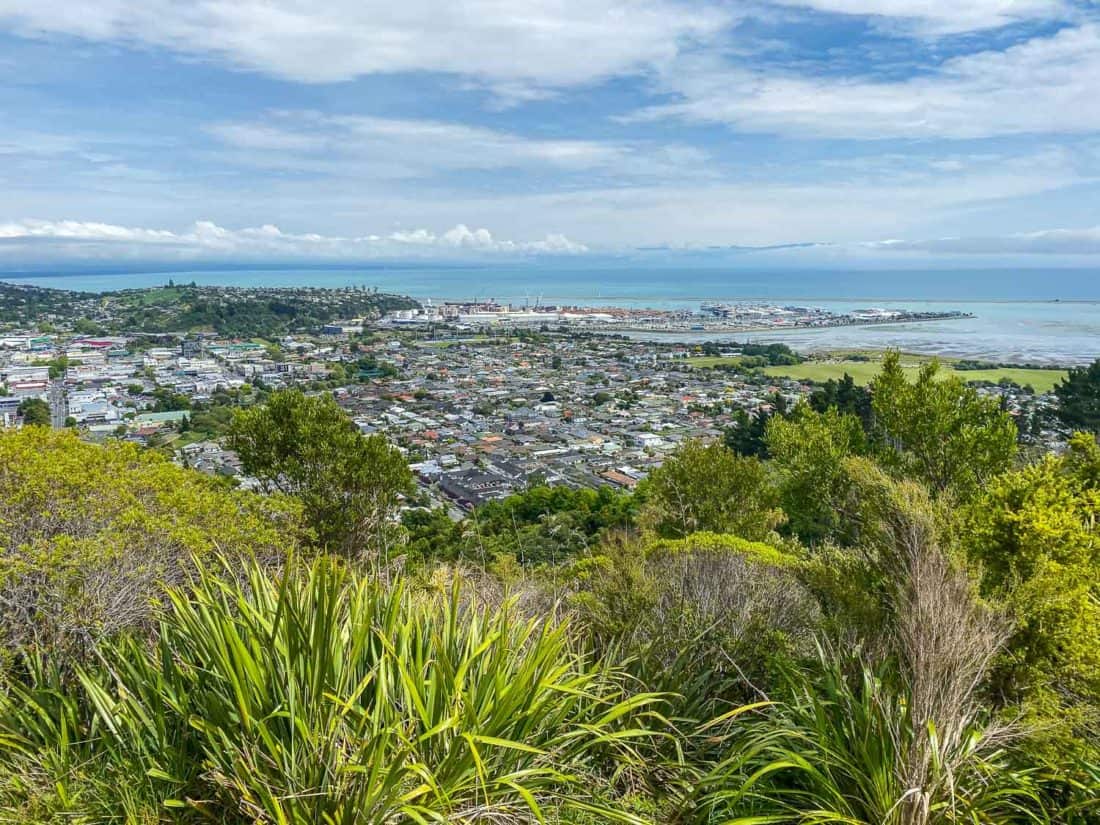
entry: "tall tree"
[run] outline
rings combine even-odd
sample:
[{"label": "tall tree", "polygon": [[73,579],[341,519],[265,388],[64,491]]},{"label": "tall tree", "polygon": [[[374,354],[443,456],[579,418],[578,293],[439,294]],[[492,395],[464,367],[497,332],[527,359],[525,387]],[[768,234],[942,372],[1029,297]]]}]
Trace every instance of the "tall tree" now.
[{"label": "tall tree", "polygon": [[1100,434],[1100,359],[1096,359],[1089,367],[1072,367],[1054,390],[1059,402],[1059,407],[1056,414],[1060,421],[1068,427]]},{"label": "tall tree", "polygon": [[842,513],[844,499],[848,497],[850,486],[845,459],[865,452],[866,440],[860,419],[853,415],[840,413],[835,405],[818,412],[801,403],[788,418],[774,417],[767,426],[767,443],[773,466],[778,470],[781,503],[789,519],[788,528],[802,540],[812,544],[827,540],[848,542],[856,525]]},{"label": "tall tree", "polygon": [[881,460],[887,466],[907,476],[921,480],[938,494],[950,489],[964,497],[971,495],[989,480],[1010,467],[1017,450],[1017,430],[1012,417],[1001,410],[997,397],[983,397],[956,377],[942,377],[939,362],[934,360],[922,365],[914,382],[908,381],[900,364],[899,352],[891,352],[884,358],[882,370],[871,384],[874,426],[879,442]]},{"label": "tall tree", "polygon": [[380,435],[364,437],[330,395],[310,397],[295,389],[274,393],[265,406],[238,411],[230,427],[228,444],[238,454],[245,472],[255,477],[266,491],[279,491],[299,498],[318,547],[351,557],[387,550],[397,528],[394,519],[401,495],[412,491],[412,477],[403,456]]},{"label": "tall tree", "polygon": [[688,441],[646,480],[642,492],[645,498],[641,519],[644,524],[665,538],[681,538],[699,531],[733,534],[751,540],[767,539],[785,517],[778,507],[778,495],[762,462],[754,457],[739,456],[719,442],[706,445],[697,441]]},{"label": "tall tree", "polygon": [[768,449],[765,437],[767,425],[772,415],[761,411],[752,417],[744,409],[737,409],[732,416],[732,424],[723,432],[723,441],[726,447],[741,456],[753,456],[759,458],[766,458]]},{"label": "tall tree", "polygon": [[28,398],[21,402],[18,407],[18,412],[22,418],[25,425],[47,426],[51,426],[51,413],[49,405],[40,399],[36,398]]},{"label": "tall tree", "polygon": [[871,397],[868,389],[856,384],[852,376],[846,372],[841,380],[829,379],[811,394],[809,401],[810,407],[819,412],[824,412],[830,408],[835,408],[840,412],[858,416],[865,428],[869,427],[871,419]]}]

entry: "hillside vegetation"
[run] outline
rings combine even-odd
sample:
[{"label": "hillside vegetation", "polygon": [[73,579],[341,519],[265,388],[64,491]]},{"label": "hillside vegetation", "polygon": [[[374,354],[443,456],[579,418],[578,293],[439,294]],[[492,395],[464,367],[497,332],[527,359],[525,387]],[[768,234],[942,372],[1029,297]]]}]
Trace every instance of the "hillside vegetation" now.
[{"label": "hillside vegetation", "polygon": [[[462,522],[417,506],[408,474],[389,447],[333,415],[329,399],[282,392],[237,416],[228,433],[266,494],[233,489],[126,445],[95,447],[33,425],[0,436],[0,821],[340,825],[555,823],[936,825],[1100,822],[1100,447],[1093,432],[1080,432],[1057,454],[1027,457],[1018,451],[1016,426],[996,402],[928,363],[912,378],[890,354],[863,393],[845,385],[762,423],[757,447],[737,452],[748,440],[685,443],[630,494],[536,486],[476,511]],[[1063,390],[1081,420],[1093,421],[1089,398]]]},{"label": "hillside vegetation", "polygon": [[32,286],[0,283],[0,327],[34,325],[39,328],[63,328],[89,335],[138,332],[156,334],[198,331],[245,339],[261,336],[277,338],[297,330],[316,330],[335,319],[376,318],[390,311],[419,306],[413,299],[359,288],[327,289],[257,287],[253,288],[182,285],[93,293],[41,288]]}]

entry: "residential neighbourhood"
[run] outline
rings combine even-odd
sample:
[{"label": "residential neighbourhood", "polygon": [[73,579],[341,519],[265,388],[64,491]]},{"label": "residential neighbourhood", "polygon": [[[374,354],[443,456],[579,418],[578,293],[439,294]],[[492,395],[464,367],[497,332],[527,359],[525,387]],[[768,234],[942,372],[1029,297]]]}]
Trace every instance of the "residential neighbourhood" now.
[{"label": "residential neighbourhood", "polygon": [[[381,319],[353,319],[326,324],[315,333],[293,333],[274,339],[241,340],[208,333],[89,336],[29,329],[6,332],[0,339],[0,419],[4,426],[19,426],[21,405],[29,398],[48,403],[53,426],[75,427],[89,441],[119,438],[171,451],[179,463],[252,484],[220,439],[235,407],[256,404],[267,392],[287,387],[332,394],[363,433],[382,433],[405,453],[429,504],[446,506],[454,515],[541,481],[557,486],[631,488],[685,439],[718,439],[733,426],[793,405],[813,392],[814,384],[747,369],[701,369],[699,344],[636,341],[565,325],[500,323],[478,327],[468,318],[430,324],[407,324],[416,314],[404,309]],[[1006,409],[1029,421],[1052,400],[1004,383],[980,389],[1001,396]],[[736,354],[737,346],[708,344],[708,352]]]}]

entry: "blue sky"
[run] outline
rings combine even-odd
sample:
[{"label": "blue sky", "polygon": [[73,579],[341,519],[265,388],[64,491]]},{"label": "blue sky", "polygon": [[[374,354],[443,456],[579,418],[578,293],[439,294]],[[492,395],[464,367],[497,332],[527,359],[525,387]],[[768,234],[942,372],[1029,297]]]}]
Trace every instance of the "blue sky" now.
[{"label": "blue sky", "polygon": [[715,3],[668,0],[471,0],[467,2],[346,0],[0,0],[0,267],[147,261],[302,261],[633,258],[686,256],[754,265],[1094,265],[1100,256],[1100,8],[1087,0],[785,0]]}]

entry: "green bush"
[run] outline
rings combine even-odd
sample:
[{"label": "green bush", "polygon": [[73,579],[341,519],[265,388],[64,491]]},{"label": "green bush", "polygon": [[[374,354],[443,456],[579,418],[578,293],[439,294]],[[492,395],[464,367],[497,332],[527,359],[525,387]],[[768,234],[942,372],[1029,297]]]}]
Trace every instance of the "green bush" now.
[{"label": "green bush", "polygon": [[210,477],[177,467],[154,451],[116,442],[101,446],[81,442],[74,433],[34,427],[0,433],[0,666],[5,655],[26,648],[72,660],[90,654],[97,640],[122,630],[147,626],[153,604],[163,593],[163,584],[182,584],[193,569],[192,559],[218,553],[255,557],[276,564],[298,543],[299,508],[293,501],[235,490]]},{"label": "green bush", "polygon": [[979,573],[983,595],[1005,606],[1013,620],[1013,631],[1004,655],[997,661],[990,693],[999,704],[1008,704],[1014,713],[1021,703],[1040,734],[1035,738],[1053,764],[1064,762],[1070,751],[1092,761],[1100,761],[1100,523],[1100,447],[1092,436],[1080,433],[1071,440],[1068,451],[1004,475],[993,481],[968,511],[963,533],[968,554]]},{"label": "green bush", "polygon": [[797,579],[798,558],[771,545],[713,533],[698,533],[679,540],[622,538],[604,543],[597,555],[576,565],[577,591],[570,602],[600,651],[624,659],[643,689],[673,693],[676,716],[698,721],[768,691],[775,661],[812,651],[812,637],[818,618],[816,604]]}]

